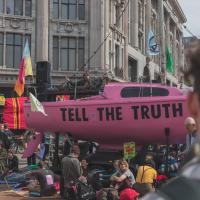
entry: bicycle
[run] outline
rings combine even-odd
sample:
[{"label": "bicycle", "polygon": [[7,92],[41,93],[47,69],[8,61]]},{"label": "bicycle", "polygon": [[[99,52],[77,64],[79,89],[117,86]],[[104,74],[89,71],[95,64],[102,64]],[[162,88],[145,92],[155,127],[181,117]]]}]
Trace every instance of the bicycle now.
[{"label": "bicycle", "polygon": [[13,152],[14,153],[19,153],[20,154],[24,152],[24,148],[23,139],[24,138],[16,136],[11,139],[11,144],[10,148]]}]

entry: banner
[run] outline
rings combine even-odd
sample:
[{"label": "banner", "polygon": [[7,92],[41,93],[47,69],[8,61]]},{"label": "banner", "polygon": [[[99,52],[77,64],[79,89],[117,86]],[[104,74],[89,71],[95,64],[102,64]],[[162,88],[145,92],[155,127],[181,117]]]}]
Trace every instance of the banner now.
[{"label": "banner", "polygon": [[130,143],[125,143],[124,146],[124,157],[127,161],[128,160],[135,157],[136,154],[135,149],[135,142],[128,142]]},{"label": "banner", "polygon": [[6,98],[5,104],[3,112],[3,122],[8,124],[9,129],[25,129],[27,128],[25,123],[24,114],[24,101],[29,99],[26,97],[23,97],[19,98]]}]

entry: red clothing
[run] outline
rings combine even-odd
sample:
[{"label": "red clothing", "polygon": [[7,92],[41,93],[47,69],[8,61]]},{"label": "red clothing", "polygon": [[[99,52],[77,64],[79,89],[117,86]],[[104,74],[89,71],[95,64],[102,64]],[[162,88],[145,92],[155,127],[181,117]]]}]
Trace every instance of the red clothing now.
[{"label": "red clothing", "polygon": [[139,195],[139,193],[138,193],[134,190],[130,188],[127,188],[123,190],[120,194],[120,200],[135,200]]}]

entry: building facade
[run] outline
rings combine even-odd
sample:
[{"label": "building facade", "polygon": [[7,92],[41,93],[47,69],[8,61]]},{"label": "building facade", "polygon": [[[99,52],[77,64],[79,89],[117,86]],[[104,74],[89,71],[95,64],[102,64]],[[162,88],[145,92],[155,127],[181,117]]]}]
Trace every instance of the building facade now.
[{"label": "building facade", "polygon": [[[115,81],[150,81],[163,76],[169,85],[177,85],[179,79],[178,74],[180,68],[184,66],[184,59],[182,37],[182,24],[186,22],[186,18],[177,0],[73,0],[0,0],[0,91],[7,96],[16,96],[13,88],[18,75],[19,65],[22,55],[24,44],[28,39],[31,52],[34,74],[34,78],[30,77],[26,78],[26,88],[30,87],[35,82],[36,68],[36,63],[43,61],[47,61],[51,63],[51,81],[52,85],[59,85],[63,83],[67,77],[71,79],[82,77],[84,72],[88,71],[91,76],[100,77],[104,76],[105,74]],[[147,39],[149,30],[153,31],[159,44],[160,52],[159,56],[147,56]],[[174,65],[175,71],[173,75],[165,71],[165,50],[167,46],[170,48],[174,59]]]}]

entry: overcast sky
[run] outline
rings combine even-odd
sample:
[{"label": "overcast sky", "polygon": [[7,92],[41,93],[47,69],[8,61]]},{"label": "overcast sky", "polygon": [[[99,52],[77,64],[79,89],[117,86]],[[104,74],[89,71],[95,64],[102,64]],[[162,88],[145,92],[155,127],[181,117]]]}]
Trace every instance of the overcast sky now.
[{"label": "overcast sky", "polygon": [[[186,26],[187,26],[190,31],[195,35],[199,37],[200,37],[200,0],[178,0],[178,1],[182,8],[186,16],[187,20]],[[184,35],[187,36],[192,36],[185,31],[184,30]]]}]

